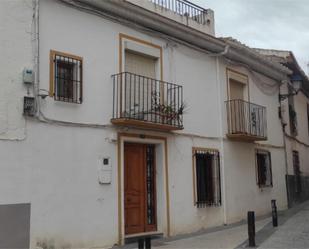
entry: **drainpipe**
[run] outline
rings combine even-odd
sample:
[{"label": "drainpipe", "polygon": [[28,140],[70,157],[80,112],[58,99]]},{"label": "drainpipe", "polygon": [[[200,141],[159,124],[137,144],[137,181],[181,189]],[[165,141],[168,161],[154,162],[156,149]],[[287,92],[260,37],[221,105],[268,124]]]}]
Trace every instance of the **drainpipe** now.
[{"label": "drainpipe", "polygon": [[[283,138],[284,158],[285,156],[285,169],[286,173],[285,176],[286,186],[287,196],[288,208],[292,207],[290,205],[289,191],[288,180],[288,178],[287,180],[288,174],[288,161],[287,156],[286,139],[286,133],[285,129],[286,125],[284,122],[282,115],[282,100],[281,102],[279,98],[280,112],[280,119],[282,128]],[[288,82],[284,81],[286,80],[282,81],[281,80],[281,85],[282,85]],[[281,93],[280,85],[279,88],[279,97]]]},{"label": "drainpipe", "polygon": [[36,107],[36,112],[35,116],[39,119],[40,107],[40,101],[39,90],[40,92],[39,83],[40,72],[39,69],[39,48],[40,50],[39,43],[39,0],[33,0],[33,7],[34,13],[33,13],[34,33],[33,50],[34,66],[35,80],[33,90],[35,99]]},{"label": "drainpipe", "polygon": [[[221,184],[222,188],[222,193],[223,213],[223,220],[224,224],[227,224],[227,201],[226,188],[225,167],[224,138],[223,123],[223,119],[222,115],[220,115],[219,114],[220,140],[221,161],[221,170],[220,170],[222,178],[222,182]],[[223,110],[222,99],[222,89],[220,79],[220,70],[219,57],[224,55],[228,53],[230,47],[228,44],[223,51],[219,53],[215,54],[207,54],[212,57],[216,57],[216,82],[218,89],[218,97],[217,95],[219,111],[220,110]],[[220,111],[221,114],[225,112],[224,111],[222,112]]]}]

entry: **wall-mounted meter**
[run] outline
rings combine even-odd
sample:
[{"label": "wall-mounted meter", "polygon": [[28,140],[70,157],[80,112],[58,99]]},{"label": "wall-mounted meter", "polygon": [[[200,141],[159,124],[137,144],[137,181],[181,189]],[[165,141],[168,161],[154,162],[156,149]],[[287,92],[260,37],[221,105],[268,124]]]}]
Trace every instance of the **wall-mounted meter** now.
[{"label": "wall-mounted meter", "polygon": [[100,162],[98,174],[98,179],[100,184],[111,184],[112,178],[112,169],[111,160],[109,157],[105,157],[100,159]]},{"label": "wall-mounted meter", "polygon": [[28,69],[26,67],[23,71],[23,83],[26,84],[33,84],[34,82],[34,73],[32,69]]}]

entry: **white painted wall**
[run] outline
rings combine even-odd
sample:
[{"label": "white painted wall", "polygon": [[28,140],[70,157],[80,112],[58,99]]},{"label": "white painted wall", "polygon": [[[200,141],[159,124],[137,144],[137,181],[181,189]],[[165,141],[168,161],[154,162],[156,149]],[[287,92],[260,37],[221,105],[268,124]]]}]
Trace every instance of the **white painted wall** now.
[{"label": "white painted wall", "polygon": [[[309,157],[309,145],[308,122],[307,105],[309,102],[308,98],[306,97],[304,93],[300,91],[297,95],[293,96],[294,106],[295,110],[297,114],[297,129],[298,133],[296,137],[295,136],[296,140],[292,138],[287,138],[287,144],[288,166],[288,170],[289,174],[294,175],[293,164],[293,153],[292,155],[293,150],[298,151],[299,153],[300,165],[300,169],[304,176],[309,176],[309,167],[308,163]],[[290,129],[288,125],[286,130],[289,135],[290,133]]]},{"label": "white painted wall", "polygon": [[[41,101],[41,110],[47,118],[65,121],[92,124],[109,124],[112,112],[112,74],[118,73],[118,56],[119,32],[162,46],[163,50],[164,80],[182,85],[184,89],[184,99],[188,106],[184,119],[185,129],[176,135],[138,130],[134,132],[167,136],[168,152],[171,235],[196,231],[200,229],[237,221],[246,217],[246,211],[253,209],[258,215],[270,212],[270,199],[276,198],[280,209],[286,208],[286,197],[284,179],[283,137],[278,117],[278,105],[277,92],[272,95],[265,95],[255,84],[256,78],[252,78],[247,70],[237,67],[232,67],[249,75],[249,81],[251,101],[267,107],[269,140],[260,145],[228,141],[225,137],[226,129],[225,105],[226,95],[226,67],[231,66],[220,60],[217,68],[216,59],[186,47],[112,22],[99,17],[70,8],[52,0],[41,0],[40,5],[40,88],[49,90],[49,53],[51,49],[83,56],[84,102],[80,105],[58,102],[50,98]],[[0,176],[0,203],[31,202],[31,247],[45,242],[49,245],[86,248],[112,245],[118,241],[117,164],[117,147],[109,138],[115,138],[117,130],[113,127],[101,128],[86,128],[40,123],[28,120],[27,125],[27,139],[21,142],[13,141],[0,142],[0,157],[4,159],[5,165]],[[220,149],[221,157],[223,197],[224,206],[198,209],[193,205],[192,146]],[[255,161],[255,148],[263,146],[271,152],[274,188],[261,191],[256,184]],[[112,161],[112,183],[108,185],[99,185],[97,172],[100,161],[103,156],[109,156]],[[10,77],[19,77],[19,71],[15,70]],[[228,211],[224,215],[224,207]]]},{"label": "white painted wall", "polygon": [[[249,76],[249,101],[252,103],[265,106],[267,111],[267,127],[268,141],[252,143],[240,142],[235,142],[225,139],[223,149],[224,155],[224,159],[226,194],[227,197],[226,202],[227,207],[226,222],[231,223],[245,218],[245,213],[250,210],[255,211],[257,215],[262,215],[270,212],[270,205],[271,199],[276,199],[279,210],[287,208],[287,203],[285,187],[285,165],[282,128],[278,116],[278,109],[279,105],[278,98],[278,94],[279,88],[274,81],[240,66],[236,66],[222,62],[220,65],[220,82],[222,91],[221,94],[222,102],[228,99],[227,95],[226,68],[234,70]],[[273,188],[266,188],[260,189],[256,180],[256,174],[255,151],[257,149],[268,150],[271,154],[273,178]],[[225,105],[223,105],[221,110],[223,123],[223,130],[225,135],[227,130],[227,126]],[[265,84],[269,85],[266,88]]]},{"label": "white painted wall", "polygon": [[26,134],[26,124],[22,115],[23,111],[23,97],[27,91],[22,82],[22,72],[25,67],[32,68],[32,44],[31,40],[32,16],[32,0],[3,0],[0,4],[0,30],[1,34],[0,39],[0,52],[1,56],[0,63],[0,81],[1,85],[0,98],[0,139],[17,140],[21,140],[25,138]]},{"label": "white painted wall", "polygon": [[307,106],[309,102],[308,98],[306,96],[303,92],[300,91],[295,97],[294,95],[294,107],[297,113],[297,118],[298,130],[297,139],[298,139],[304,143],[309,144],[309,133],[308,114],[308,110]]},{"label": "white painted wall", "polygon": [[[151,11],[185,25],[202,32],[210,35],[215,36],[215,32],[214,13],[212,9],[207,9],[204,13],[199,16],[198,22],[192,18],[190,18],[184,15],[185,11],[191,15],[189,16],[197,15],[202,12],[196,10],[198,8],[193,8],[186,5],[180,5],[180,3],[177,4],[177,7],[173,6],[168,6],[167,3],[165,8],[164,2],[161,3],[157,1],[157,4],[154,4],[152,0],[126,0],[126,1]],[[178,13],[175,12],[176,7],[178,9]],[[176,3],[169,2],[171,5]]]}]

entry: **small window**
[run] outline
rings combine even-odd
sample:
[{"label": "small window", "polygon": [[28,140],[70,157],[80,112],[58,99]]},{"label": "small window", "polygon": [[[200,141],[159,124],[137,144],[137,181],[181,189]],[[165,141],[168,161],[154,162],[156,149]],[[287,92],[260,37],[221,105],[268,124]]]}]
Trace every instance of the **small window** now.
[{"label": "small window", "polygon": [[271,156],[270,152],[261,150],[257,150],[256,155],[257,175],[257,182],[260,188],[261,187],[271,187],[273,186],[272,179],[271,160]]},{"label": "small window", "polygon": [[55,100],[60,101],[76,103],[82,103],[82,58],[80,57],[63,53],[54,51],[51,51],[51,85],[50,90]]},{"label": "small window", "polygon": [[221,194],[220,171],[220,159],[219,152],[215,150],[201,149],[194,149],[193,151],[195,178],[195,203],[198,208],[209,206],[221,206]]}]

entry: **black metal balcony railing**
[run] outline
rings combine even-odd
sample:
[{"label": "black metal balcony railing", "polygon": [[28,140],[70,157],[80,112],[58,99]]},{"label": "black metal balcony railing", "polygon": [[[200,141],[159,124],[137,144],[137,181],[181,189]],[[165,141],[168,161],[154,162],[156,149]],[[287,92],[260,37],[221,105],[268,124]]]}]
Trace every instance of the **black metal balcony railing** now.
[{"label": "black metal balcony railing", "polygon": [[232,100],[226,101],[227,116],[228,126],[228,135],[239,135],[251,137],[254,137],[258,139],[265,140],[267,137],[267,129],[266,112],[266,108],[262,106],[248,102],[243,100],[238,99],[236,100]]},{"label": "black metal balcony railing", "polygon": [[177,129],[183,129],[183,113],[184,109],[183,98],[183,90],[181,86],[171,83],[169,83],[143,76],[127,72],[112,75],[113,81],[113,115],[112,122],[118,119],[142,121],[155,124],[171,126]]},{"label": "black metal balcony railing", "polygon": [[206,17],[207,11],[207,10],[186,0],[149,0],[149,1],[173,12],[180,15],[190,18],[200,24],[205,24],[207,19]]}]

